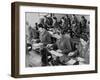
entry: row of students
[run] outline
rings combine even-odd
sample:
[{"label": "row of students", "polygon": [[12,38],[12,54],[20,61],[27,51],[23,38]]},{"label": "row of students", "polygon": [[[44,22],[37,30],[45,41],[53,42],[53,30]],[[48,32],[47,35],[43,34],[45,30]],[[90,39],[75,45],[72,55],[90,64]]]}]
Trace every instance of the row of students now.
[{"label": "row of students", "polygon": [[[39,20],[41,21],[37,24],[36,22],[36,28],[34,29],[29,28],[30,36],[31,39],[37,39],[37,41],[43,43],[44,47],[45,48],[41,49],[42,59],[43,66],[44,64],[45,66],[49,64],[47,63],[51,60],[52,62],[52,55],[50,55],[50,54],[46,47],[49,45],[49,47],[52,47],[54,51],[55,50],[57,50],[58,49],[62,51],[62,54],[68,55],[70,53],[74,52],[75,56],[79,53],[79,51],[77,47],[75,46],[79,45],[79,42],[74,43],[73,40],[74,36],[75,37],[79,39],[81,38],[85,40],[86,41],[88,41],[89,38],[87,36],[87,31],[86,33],[87,27],[87,21],[85,17],[83,16],[81,16],[81,21],[79,21],[77,17],[74,15],[73,14],[71,19],[67,14],[66,17],[62,17],[58,23],[58,21],[56,17],[51,15],[50,17],[44,16],[45,17]],[[60,38],[56,39],[48,32],[51,28],[54,32],[52,33],[57,34],[57,32],[59,32]],[[50,56],[50,59],[48,59],[48,56]]]}]

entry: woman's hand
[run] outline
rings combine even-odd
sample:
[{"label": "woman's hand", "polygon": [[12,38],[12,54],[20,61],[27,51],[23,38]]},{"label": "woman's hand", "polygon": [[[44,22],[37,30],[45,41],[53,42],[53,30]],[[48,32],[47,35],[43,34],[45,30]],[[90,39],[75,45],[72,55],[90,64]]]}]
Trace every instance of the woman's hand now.
[{"label": "woman's hand", "polygon": [[48,44],[47,47],[52,47],[53,44]]},{"label": "woman's hand", "polygon": [[59,49],[55,51],[59,52],[57,53],[61,53],[63,52]]},{"label": "woman's hand", "polygon": [[67,55],[69,56],[73,56],[75,53],[76,52],[71,52]]}]

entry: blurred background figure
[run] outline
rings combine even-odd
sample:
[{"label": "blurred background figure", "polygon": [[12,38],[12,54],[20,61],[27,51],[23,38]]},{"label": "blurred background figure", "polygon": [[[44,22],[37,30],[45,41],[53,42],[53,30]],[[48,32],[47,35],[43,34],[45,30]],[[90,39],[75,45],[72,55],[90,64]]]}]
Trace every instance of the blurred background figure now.
[{"label": "blurred background figure", "polygon": [[88,21],[87,24],[86,32],[89,38],[90,36],[90,21]]},{"label": "blurred background figure", "polygon": [[83,16],[81,16],[80,26],[81,30],[80,28],[81,32],[81,34],[86,32],[87,22],[86,18]]},{"label": "blurred background figure", "polygon": [[38,30],[38,23],[35,23],[35,29]]},{"label": "blurred background figure", "polygon": [[90,54],[90,40],[87,41],[87,43],[84,39],[80,38],[80,41],[78,46],[79,56],[80,57],[84,59],[86,61],[83,63],[89,64],[90,56],[89,58]]},{"label": "blurred background figure", "polygon": [[53,18],[52,12],[51,14],[47,15],[49,16],[44,16],[45,20],[44,19],[45,25],[47,25],[48,28],[52,28],[53,21],[52,17]]},{"label": "blurred background figure", "polygon": [[79,28],[78,23],[79,25],[79,22],[76,16],[76,15],[73,14],[72,16],[71,23],[72,35],[72,37],[77,37],[77,29]]},{"label": "blurred background figure", "polygon": [[46,46],[47,44],[51,44],[51,42],[52,42],[50,33],[48,32],[42,24],[39,24],[39,33],[40,31],[39,35],[40,34],[39,38],[41,43],[44,43],[42,44]]},{"label": "blurred background figure", "polygon": [[67,32],[68,28],[67,22],[65,17],[62,17],[61,20],[61,26],[60,24],[62,32]]},{"label": "blurred background figure", "polygon": [[67,13],[65,16],[67,27],[70,28],[71,26],[71,20],[69,16],[68,15]]},{"label": "blurred background figure", "polygon": [[56,17],[53,17],[53,22],[52,26],[54,29],[54,33],[57,33],[57,30],[60,29],[60,26],[58,22]]}]

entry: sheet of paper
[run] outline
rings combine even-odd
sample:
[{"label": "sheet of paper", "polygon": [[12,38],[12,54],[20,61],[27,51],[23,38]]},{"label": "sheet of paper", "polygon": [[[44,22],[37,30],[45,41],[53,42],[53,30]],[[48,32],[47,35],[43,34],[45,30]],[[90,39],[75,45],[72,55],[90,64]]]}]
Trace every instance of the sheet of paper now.
[{"label": "sheet of paper", "polygon": [[84,58],[78,57],[77,56],[77,61],[85,62],[84,61],[86,60]]},{"label": "sheet of paper", "polygon": [[59,56],[60,57],[64,55],[61,53],[59,53],[53,50],[52,50],[48,52],[51,52],[49,53],[56,55],[54,56]]},{"label": "sheet of paper", "polygon": [[67,63],[67,64],[72,65],[77,61],[73,59],[70,59]]}]

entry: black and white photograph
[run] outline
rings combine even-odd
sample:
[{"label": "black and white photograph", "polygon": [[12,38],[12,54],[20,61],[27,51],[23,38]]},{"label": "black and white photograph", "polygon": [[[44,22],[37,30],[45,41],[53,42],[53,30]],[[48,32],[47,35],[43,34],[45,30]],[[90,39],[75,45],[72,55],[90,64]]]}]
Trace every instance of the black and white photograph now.
[{"label": "black and white photograph", "polygon": [[12,75],[15,77],[29,77],[48,76],[63,75],[76,74],[93,73],[97,73],[97,7],[89,6],[68,5],[47,4],[33,3],[16,2],[12,4],[12,33]]},{"label": "black and white photograph", "polygon": [[25,60],[25,67],[34,67],[59,66],[64,66],[85,65],[89,65],[90,63],[90,22],[90,15],[82,14],[69,14],[63,13],[65,14],[57,13],[52,13],[34,12],[25,12],[25,43],[26,47]]}]

